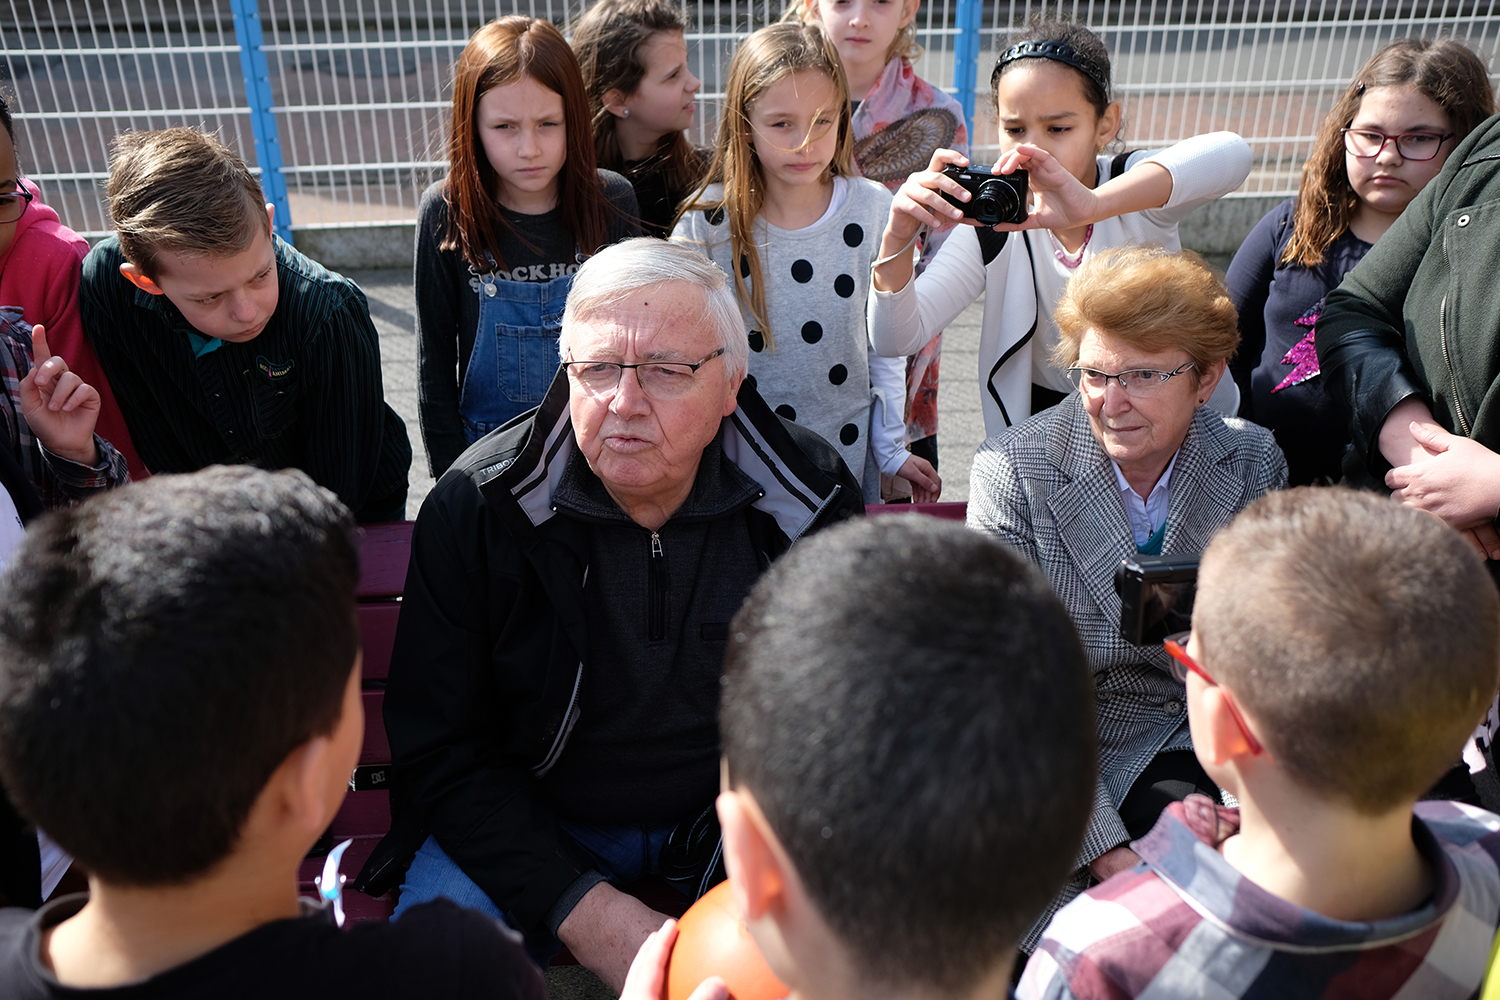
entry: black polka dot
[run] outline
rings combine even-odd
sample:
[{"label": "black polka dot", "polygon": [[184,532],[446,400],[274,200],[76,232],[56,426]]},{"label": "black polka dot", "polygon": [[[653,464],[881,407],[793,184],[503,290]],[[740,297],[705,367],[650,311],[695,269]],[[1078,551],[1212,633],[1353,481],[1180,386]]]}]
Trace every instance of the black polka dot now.
[{"label": "black polka dot", "polygon": [[748,342],[751,350],[758,353],[764,350],[765,343],[764,338],[762,333],[758,331],[751,331],[748,336]]},{"label": "black polka dot", "polygon": [[839,433],[840,441],[847,446],[852,445],[859,439],[859,429],[854,423],[850,423],[843,426]]},{"label": "black polka dot", "polygon": [[810,261],[803,259],[797,259],[791,266],[791,273],[794,279],[799,283],[806,283],[810,281],[813,275],[813,267]]},{"label": "black polka dot", "polygon": [[787,404],[783,404],[775,408],[775,412],[779,415],[790,421],[796,422],[796,412],[794,408]]},{"label": "black polka dot", "polygon": [[705,210],[704,215],[707,222],[710,226],[720,226],[723,222],[725,217],[724,208],[721,206],[711,209]]},{"label": "black polka dot", "polygon": [[864,234],[862,227],[855,223],[851,223],[844,228],[843,235],[844,241],[848,247],[857,247],[863,242]]},{"label": "black polka dot", "polygon": [[820,324],[815,321],[809,321],[802,326],[801,334],[805,342],[812,344],[819,342],[823,335],[823,330]]},{"label": "black polka dot", "polygon": [[841,385],[847,380],[848,374],[848,370],[844,365],[840,364],[830,369],[828,376],[830,383],[834,385]]},{"label": "black polka dot", "polygon": [[742,253],[740,260],[740,270],[742,277],[748,278],[751,272],[749,259],[747,254]]},{"label": "black polka dot", "polygon": [[834,287],[835,292],[841,297],[848,298],[853,295],[855,288],[855,282],[853,277],[848,274],[840,274],[835,280]]}]

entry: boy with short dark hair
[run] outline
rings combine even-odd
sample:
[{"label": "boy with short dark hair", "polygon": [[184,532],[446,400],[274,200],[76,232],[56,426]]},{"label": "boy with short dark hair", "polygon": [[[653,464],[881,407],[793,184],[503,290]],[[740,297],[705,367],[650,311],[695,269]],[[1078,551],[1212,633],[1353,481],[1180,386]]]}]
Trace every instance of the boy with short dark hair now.
[{"label": "boy with short dark hair", "polygon": [[189,472],[216,463],[299,468],[339,495],[361,522],[403,519],[412,450],[403,421],[384,401],[378,337],[358,286],[295,251],[272,233],[273,209],[244,163],[216,138],[188,127],[122,134],[115,143],[108,189],[111,217],[119,233],[95,246],[83,263],[80,305],[83,321],[143,461],[152,472]]},{"label": "boy with short dark hair", "polygon": [[1170,806],[1150,833],[1133,845],[1143,862],[1088,891],[1056,915],[1024,973],[1021,997],[1224,997],[1467,998],[1480,987],[1500,911],[1500,817],[1456,802],[1417,800],[1454,761],[1490,705],[1500,676],[1500,601],[1481,560],[1463,539],[1432,516],[1372,495],[1343,490],[1302,488],[1258,499],[1215,537],[1202,558],[1191,637],[1184,648],[1168,645],[1185,677],[1189,718],[1197,756],[1211,777],[1240,801],[1234,810],[1197,795]]},{"label": "boy with short dark hair", "polygon": [[1068,615],[1041,576],[995,541],[954,524],[920,517],[891,517],[838,526],[802,542],[764,575],[731,625],[721,708],[724,790],[718,799],[726,862],[739,908],[765,959],[798,1000],[923,997],[929,999],[1005,994],[1018,938],[1060,886],[1072,865],[1093,803],[1095,756],[1092,684]]},{"label": "boy with short dark hair", "polygon": [[512,934],[495,921],[440,900],[413,909],[399,921],[338,929],[329,911],[297,900],[297,866],[339,809],[361,746],[360,657],[354,591],[358,576],[353,520],[333,496],[301,473],[218,467],[194,475],[157,477],[48,516],[33,527],[0,584],[0,775],[21,810],[89,870],[90,893],[54,899],[38,911],[0,909],[0,995],[17,1000],[73,996],[80,987],[101,998],[212,997],[544,997],[543,982]]}]

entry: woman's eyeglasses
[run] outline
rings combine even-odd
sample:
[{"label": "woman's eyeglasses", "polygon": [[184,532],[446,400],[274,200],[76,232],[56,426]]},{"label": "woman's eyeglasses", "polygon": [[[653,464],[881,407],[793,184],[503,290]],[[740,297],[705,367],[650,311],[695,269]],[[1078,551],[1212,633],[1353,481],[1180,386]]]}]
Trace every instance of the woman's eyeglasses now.
[{"label": "woman's eyeglasses", "polygon": [[1453,133],[1439,134],[1424,132],[1403,133],[1398,135],[1387,135],[1377,130],[1344,128],[1342,132],[1346,150],[1357,157],[1370,158],[1378,156],[1388,143],[1394,142],[1401,159],[1417,161],[1431,160],[1437,155],[1443,142],[1453,138]]},{"label": "woman's eyeglasses", "polygon": [[1081,391],[1094,395],[1102,395],[1111,380],[1117,381],[1127,394],[1134,397],[1147,397],[1159,393],[1172,378],[1192,370],[1197,366],[1192,362],[1188,362],[1171,371],[1148,369],[1135,369],[1112,374],[1089,368],[1076,366],[1066,369],[1065,373],[1070,382]]}]

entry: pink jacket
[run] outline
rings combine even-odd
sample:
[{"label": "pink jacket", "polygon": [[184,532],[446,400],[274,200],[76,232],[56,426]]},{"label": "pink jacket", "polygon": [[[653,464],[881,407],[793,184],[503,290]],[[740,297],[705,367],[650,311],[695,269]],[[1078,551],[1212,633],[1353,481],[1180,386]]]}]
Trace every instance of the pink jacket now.
[{"label": "pink jacket", "polygon": [[56,212],[41,201],[39,188],[24,178],[21,183],[36,196],[21,217],[11,247],[0,256],[0,305],[20,306],[26,323],[45,325],[49,345],[84,381],[98,389],[102,403],[96,431],[126,457],[132,479],[139,480],[150,475],[137,455],[126,424],[92,347],[83,332],[79,309],[80,265],[89,248],[86,241],[61,223]]}]

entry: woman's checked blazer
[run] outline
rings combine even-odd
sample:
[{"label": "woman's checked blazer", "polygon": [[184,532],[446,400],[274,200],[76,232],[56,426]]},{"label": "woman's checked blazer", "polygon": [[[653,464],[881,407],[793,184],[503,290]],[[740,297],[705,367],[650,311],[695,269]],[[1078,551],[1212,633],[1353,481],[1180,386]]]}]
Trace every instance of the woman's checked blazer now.
[{"label": "woman's checked blazer", "polygon": [[[987,440],[979,449],[971,473],[968,526],[996,535],[1042,569],[1078,628],[1097,687],[1100,770],[1094,811],[1079,859],[1079,868],[1129,839],[1116,808],[1154,756],[1166,751],[1192,748],[1182,686],[1169,675],[1169,656],[1161,646],[1134,646],[1119,631],[1121,601],[1114,588],[1114,574],[1123,557],[1137,551],[1113,465],[1093,434],[1080,395],[1074,392],[1061,403]],[[1246,421],[1222,417],[1208,407],[1198,407],[1175,460],[1162,552],[1201,553],[1215,532],[1260,495],[1287,485],[1287,463],[1269,431]]]}]

